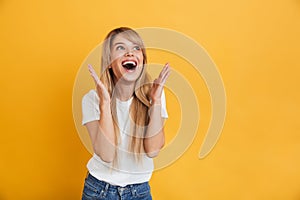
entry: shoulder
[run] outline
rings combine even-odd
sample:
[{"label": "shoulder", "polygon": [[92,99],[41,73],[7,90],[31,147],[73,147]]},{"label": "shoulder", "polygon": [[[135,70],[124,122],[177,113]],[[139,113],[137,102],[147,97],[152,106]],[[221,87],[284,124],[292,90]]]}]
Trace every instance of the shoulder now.
[{"label": "shoulder", "polygon": [[99,101],[99,98],[97,92],[93,89],[91,90],[83,96],[82,101],[82,103],[94,101]]},{"label": "shoulder", "polygon": [[95,90],[91,90],[83,96],[82,101],[82,124],[84,125],[89,122],[97,120],[99,120],[100,113],[99,108],[99,99],[98,95]]}]

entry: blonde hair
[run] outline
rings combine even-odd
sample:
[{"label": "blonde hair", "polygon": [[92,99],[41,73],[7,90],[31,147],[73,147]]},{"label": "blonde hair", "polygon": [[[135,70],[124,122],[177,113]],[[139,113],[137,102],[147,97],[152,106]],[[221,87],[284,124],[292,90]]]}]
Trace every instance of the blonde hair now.
[{"label": "blonde hair", "polygon": [[[131,121],[130,132],[131,130],[129,145],[129,151],[134,153],[136,160],[141,160],[141,156],[144,151],[144,145],[143,140],[145,137],[147,126],[149,122],[148,109],[150,105],[149,93],[152,85],[150,83],[151,79],[149,75],[146,70],[147,57],[145,47],[143,42],[141,38],[137,32],[132,29],[125,27],[121,27],[113,30],[107,35],[103,44],[102,48],[101,65],[102,73],[101,80],[107,89],[111,97],[111,104],[114,127],[115,132],[116,136],[115,144],[118,145],[119,136],[120,132],[118,125],[116,110],[116,100],[113,94],[115,86],[114,79],[114,74],[110,66],[112,61],[110,56],[111,54],[111,47],[114,39],[118,34],[122,34],[126,39],[136,44],[141,48],[143,56],[143,68],[141,74],[137,80],[135,86],[133,95],[133,99],[130,108],[130,115]],[[117,154],[114,160],[116,160]],[[117,147],[116,150],[117,153]]]}]

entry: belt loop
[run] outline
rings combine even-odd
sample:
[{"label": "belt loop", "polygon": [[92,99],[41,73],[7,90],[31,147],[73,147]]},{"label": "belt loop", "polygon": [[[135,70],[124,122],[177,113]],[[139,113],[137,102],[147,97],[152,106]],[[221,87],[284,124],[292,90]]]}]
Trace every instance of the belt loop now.
[{"label": "belt loop", "polygon": [[131,192],[133,197],[136,197],[136,190],[133,184],[131,184],[130,187]]},{"label": "belt loop", "polygon": [[105,191],[106,193],[108,189],[110,184],[108,183],[106,183],[105,187]]},{"label": "belt loop", "polygon": [[100,194],[101,199],[102,198],[105,198],[109,187],[109,183],[106,183],[104,190],[103,188]]}]

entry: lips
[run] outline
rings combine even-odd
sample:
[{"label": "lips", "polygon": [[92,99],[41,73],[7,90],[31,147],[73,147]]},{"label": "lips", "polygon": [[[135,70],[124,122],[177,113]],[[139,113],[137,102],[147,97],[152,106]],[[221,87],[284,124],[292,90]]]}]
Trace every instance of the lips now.
[{"label": "lips", "polygon": [[126,69],[129,70],[134,70],[137,66],[137,62],[133,60],[126,60],[122,62],[122,66]]}]

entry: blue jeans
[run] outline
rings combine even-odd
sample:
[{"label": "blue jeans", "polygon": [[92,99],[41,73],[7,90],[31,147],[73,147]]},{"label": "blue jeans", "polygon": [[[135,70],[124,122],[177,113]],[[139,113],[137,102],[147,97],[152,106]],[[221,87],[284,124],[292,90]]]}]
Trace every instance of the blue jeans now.
[{"label": "blue jeans", "polygon": [[82,200],[152,200],[150,189],[148,182],[138,184],[134,184],[128,185],[124,187],[112,185],[103,181],[101,181],[89,174],[88,174],[85,180],[83,192],[82,196]]}]

